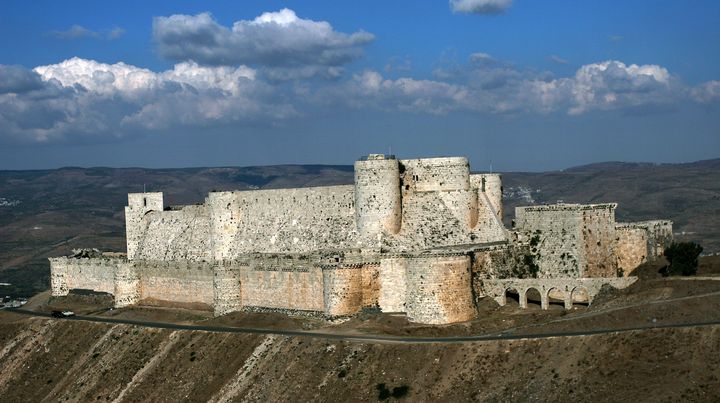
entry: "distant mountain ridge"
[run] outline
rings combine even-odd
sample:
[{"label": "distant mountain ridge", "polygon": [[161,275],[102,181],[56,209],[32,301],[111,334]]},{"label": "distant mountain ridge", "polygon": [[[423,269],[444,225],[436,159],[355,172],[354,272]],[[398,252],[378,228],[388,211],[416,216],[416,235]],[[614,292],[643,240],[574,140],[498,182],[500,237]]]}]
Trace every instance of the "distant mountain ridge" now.
[{"label": "distant mountain ridge", "polygon": [[[13,287],[0,289],[0,293],[28,294],[47,288],[49,271],[46,257],[67,254],[71,248],[88,247],[120,251],[125,249],[123,208],[129,192],[163,191],[168,205],[201,203],[211,190],[241,190],[352,184],[354,168],[350,165],[276,165],[272,166],[228,167],[165,168],[160,169],[95,167],[91,168],[68,167],[52,170],[14,171],[0,171],[0,256],[0,282],[12,283]],[[509,226],[516,206],[559,202],[576,203],[618,202],[617,221],[632,221],[661,218],[673,220],[677,239],[699,241],[708,253],[720,251],[720,158],[689,163],[673,164],[611,162],[597,163],[548,172],[508,172],[503,174],[505,223]]]}]

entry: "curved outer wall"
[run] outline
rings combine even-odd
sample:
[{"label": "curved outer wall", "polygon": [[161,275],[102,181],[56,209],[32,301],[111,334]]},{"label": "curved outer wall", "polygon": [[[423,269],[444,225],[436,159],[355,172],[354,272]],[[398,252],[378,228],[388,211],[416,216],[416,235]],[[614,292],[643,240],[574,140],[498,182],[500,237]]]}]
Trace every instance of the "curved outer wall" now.
[{"label": "curved outer wall", "polygon": [[323,281],[323,296],[324,310],[325,314],[332,316],[339,316],[350,315],[358,312],[362,307],[363,300],[362,283],[362,271],[358,269],[339,267],[325,267],[322,269]]},{"label": "curved outer wall", "polygon": [[445,324],[466,321],[475,318],[477,314],[474,304],[471,283],[471,272],[470,257],[466,255],[456,256],[411,257],[408,262],[407,277],[407,297],[406,310],[409,321],[430,324]]},{"label": "curved outer wall", "polygon": [[402,212],[401,208],[400,181],[399,165],[397,159],[371,159],[367,160],[356,161],[354,166],[355,178],[355,205],[357,230],[362,235],[374,240],[379,238],[384,231],[394,234],[399,232]]}]

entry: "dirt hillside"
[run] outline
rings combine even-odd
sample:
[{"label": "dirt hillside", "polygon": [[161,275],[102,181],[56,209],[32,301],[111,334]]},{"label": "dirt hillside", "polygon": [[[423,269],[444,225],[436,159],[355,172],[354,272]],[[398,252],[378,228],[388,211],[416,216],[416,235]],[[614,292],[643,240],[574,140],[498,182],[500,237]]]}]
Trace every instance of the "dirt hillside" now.
[{"label": "dirt hillside", "polygon": [[339,342],[310,338],[162,330],[116,325],[22,317],[9,313],[0,313],[0,401],[352,401],[402,400],[415,401],[441,400],[446,401],[719,401],[720,394],[720,327],[650,330],[603,335],[533,340],[482,342],[451,344],[396,344]]}]

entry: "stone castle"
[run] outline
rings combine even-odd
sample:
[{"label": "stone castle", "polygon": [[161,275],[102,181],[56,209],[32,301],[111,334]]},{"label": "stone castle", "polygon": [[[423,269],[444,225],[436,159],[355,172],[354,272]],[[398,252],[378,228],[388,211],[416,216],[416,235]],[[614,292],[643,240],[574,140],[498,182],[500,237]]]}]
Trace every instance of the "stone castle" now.
[{"label": "stone castle", "polygon": [[641,263],[658,257],[672,237],[671,221],[615,223],[615,204],[559,204],[517,208],[512,230],[502,224],[502,185],[499,173],[471,174],[467,159],[460,157],[400,160],[391,155],[372,154],[355,162],[354,185],[285,189],[211,192],[203,204],[166,207],[161,193],[132,193],[125,208],[127,254],[84,254],[50,259],[52,294],[60,297],[75,288],[113,294],[117,308],[137,304],[171,303],[206,307],[218,315],[241,310],[270,310],[317,313],[332,317],[353,315],[364,309],[403,313],[413,322],[439,324],[467,321],[477,316],[477,302],[484,297],[493,298],[503,306],[510,294],[525,308],[532,292],[545,310],[552,301],[570,307],[575,303],[589,303],[604,284],[623,288],[636,280],[628,274]]}]

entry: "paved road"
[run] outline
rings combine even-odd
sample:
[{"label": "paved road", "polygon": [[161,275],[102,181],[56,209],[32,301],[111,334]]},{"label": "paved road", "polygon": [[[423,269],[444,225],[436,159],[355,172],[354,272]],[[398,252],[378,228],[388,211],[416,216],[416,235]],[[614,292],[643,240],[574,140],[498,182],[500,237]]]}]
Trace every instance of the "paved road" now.
[{"label": "paved road", "polygon": [[[212,332],[253,334],[268,334],[284,336],[319,338],[323,339],[365,342],[425,343],[457,343],[487,341],[510,340],[543,339],[547,338],[583,336],[626,332],[651,329],[674,328],[683,328],[720,325],[720,320],[701,322],[673,324],[665,324],[609,329],[597,329],[582,331],[515,334],[498,333],[481,335],[442,337],[423,337],[380,335],[355,335],[308,331],[286,330],[219,326],[189,325],[101,317],[97,316],[74,316],[55,320],[74,320],[115,324],[125,324],[153,328],[180,330],[192,330]],[[5,311],[23,315],[43,317],[52,317],[47,313],[38,312],[15,308],[6,308]]]}]

